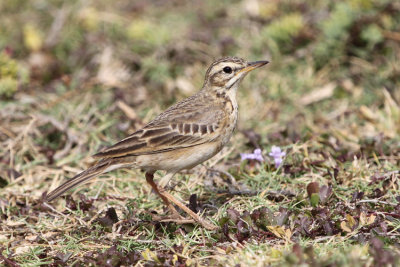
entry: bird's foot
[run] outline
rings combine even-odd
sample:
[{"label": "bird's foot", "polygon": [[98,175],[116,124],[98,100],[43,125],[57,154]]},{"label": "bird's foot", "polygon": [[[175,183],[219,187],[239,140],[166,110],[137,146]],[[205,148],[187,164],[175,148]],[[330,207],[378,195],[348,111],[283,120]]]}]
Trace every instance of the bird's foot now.
[{"label": "bird's foot", "polygon": [[[185,219],[181,216],[178,214],[179,217],[181,217],[180,220],[185,221],[191,221],[196,222],[208,230],[214,230],[218,229],[218,227],[208,222],[204,219],[203,219],[197,214],[191,210],[173,196],[161,188],[160,192],[164,197],[187,213],[192,219],[192,220]],[[174,216],[177,212],[175,208],[172,210],[170,209]]]},{"label": "bird's foot", "polygon": [[214,230],[218,229],[218,227],[209,223],[206,220],[202,219],[199,215],[197,219],[188,219],[181,216],[179,217],[181,218],[176,218],[173,216],[166,216],[161,219],[160,222],[173,222],[179,224],[194,224],[198,223],[199,224],[203,227],[208,230]]},{"label": "bird's foot", "polygon": [[152,216],[152,221],[167,222],[174,222],[178,224],[184,224],[195,223],[195,220],[191,219],[187,219],[177,213],[173,213],[170,215],[160,215],[152,213],[149,214]]},{"label": "bird's foot", "polygon": [[160,215],[151,213],[152,219],[152,220],[162,222],[173,222],[179,224],[194,224],[198,223],[199,224],[203,227],[208,230],[216,230],[218,227],[209,223],[198,215],[194,213],[195,217],[196,218],[186,218],[177,213],[172,212],[172,214],[170,215]]}]

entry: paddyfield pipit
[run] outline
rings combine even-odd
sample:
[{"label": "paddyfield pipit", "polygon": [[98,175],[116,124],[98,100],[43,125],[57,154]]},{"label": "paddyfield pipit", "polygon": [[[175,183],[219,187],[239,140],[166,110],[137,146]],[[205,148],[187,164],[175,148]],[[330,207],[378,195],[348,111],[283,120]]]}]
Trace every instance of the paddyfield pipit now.
[{"label": "paddyfield pipit", "polygon": [[[184,169],[189,169],[207,160],[217,154],[227,143],[231,137],[237,123],[238,113],[238,106],[236,96],[238,86],[247,73],[268,63],[267,61],[248,62],[238,57],[226,57],[213,62],[206,72],[205,79],[202,89],[197,93],[170,107],[145,126],[124,139],[94,155],[98,160],[96,164],[80,173],[57,188],[46,196],[46,201],[51,201],[70,189],[99,175],[122,167],[137,168],[145,170],[146,180],[169,208],[176,220],[182,222],[194,220],[186,220],[180,216],[171,202],[186,212],[197,222],[208,229],[215,229],[213,225],[207,222],[163,189],[174,174]],[[160,181],[158,187],[153,180],[155,170],[163,170],[167,173]]]}]

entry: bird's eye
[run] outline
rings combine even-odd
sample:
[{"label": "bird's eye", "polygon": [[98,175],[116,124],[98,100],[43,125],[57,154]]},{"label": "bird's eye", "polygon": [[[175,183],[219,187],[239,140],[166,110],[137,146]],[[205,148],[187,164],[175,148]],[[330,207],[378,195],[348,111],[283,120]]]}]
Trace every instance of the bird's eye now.
[{"label": "bird's eye", "polygon": [[231,73],[232,72],[232,68],[230,67],[224,67],[223,70],[225,73]]}]

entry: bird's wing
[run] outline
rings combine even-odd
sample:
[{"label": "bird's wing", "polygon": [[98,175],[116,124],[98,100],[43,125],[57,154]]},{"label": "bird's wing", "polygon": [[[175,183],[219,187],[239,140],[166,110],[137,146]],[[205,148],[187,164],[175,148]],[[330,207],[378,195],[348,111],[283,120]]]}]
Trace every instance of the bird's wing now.
[{"label": "bird's wing", "polygon": [[94,157],[103,158],[110,158],[160,153],[173,150],[195,146],[214,141],[218,136],[217,129],[223,126],[225,114],[223,110],[219,107],[210,107],[209,102],[207,106],[203,101],[190,101],[190,98],[185,101],[178,103],[168,109],[157,117],[143,128],[135,132],[126,138],[94,155]]}]

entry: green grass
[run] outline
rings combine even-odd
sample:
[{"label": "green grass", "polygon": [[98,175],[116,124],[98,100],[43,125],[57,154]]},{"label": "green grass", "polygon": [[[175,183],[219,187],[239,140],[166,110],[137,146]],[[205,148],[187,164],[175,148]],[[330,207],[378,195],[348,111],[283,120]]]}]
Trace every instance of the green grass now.
[{"label": "green grass", "polygon": [[[172,0],[159,5],[138,1],[121,0],[114,3],[103,0],[85,4],[81,2],[7,0],[0,3],[0,145],[0,264],[28,266],[56,265],[95,266],[145,265],[232,266],[394,266],[399,264],[400,208],[400,89],[399,61],[400,47],[400,6],[392,1],[371,0],[259,1],[257,6],[248,1],[205,1],[198,3],[175,4]],[[188,205],[190,196],[197,195],[197,207],[205,217],[220,228],[211,232],[195,225],[180,225],[160,222],[153,214],[163,215],[167,212],[160,199],[152,192],[140,170],[119,170],[104,175],[70,192],[69,196],[48,205],[42,202],[42,194],[95,162],[90,156],[101,148],[117,141],[141,127],[170,105],[196,92],[202,85],[207,66],[216,58],[231,55],[253,60],[271,60],[270,64],[245,78],[238,93],[240,116],[238,128],[228,147],[204,164],[176,175],[167,190]],[[240,153],[251,153],[257,147],[261,148],[265,159],[263,163],[240,161]],[[278,170],[269,154],[273,145],[281,147],[287,155]]]}]

